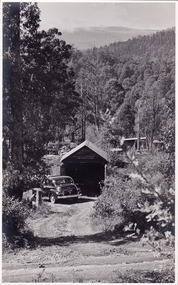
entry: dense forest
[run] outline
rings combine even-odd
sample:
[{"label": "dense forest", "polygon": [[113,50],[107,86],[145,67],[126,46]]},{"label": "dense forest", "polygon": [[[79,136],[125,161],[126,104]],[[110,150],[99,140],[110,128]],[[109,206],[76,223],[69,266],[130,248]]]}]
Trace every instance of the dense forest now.
[{"label": "dense forest", "polygon": [[166,141],[174,137],[174,133],[167,132],[174,129],[174,99],[175,91],[174,87],[175,75],[175,33],[174,28],[148,36],[144,36],[123,42],[114,43],[100,48],[95,48],[84,52],[74,51],[72,58],[72,63],[75,71],[76,89],[83,99],[83,105],[87,129],[87,134],[90,138],[95,137],[91,131],[99,131],[100,139],[102,135],[108,141],[115,146],[119,145],[118,136],[130,137],[135,136],[146,136],[148,140],[148,144],[151,145],[154,139]]},{"label": "dense forest", "polygon": [[[175,32],[174,28],[148,36],[142,36],[123,42],[113,43],[107,46],[80,51],[60,40],[61,33],[56,28],[48,31],[38,31],[40,24],[39,7],[22,4],[15,10],[11,11],[11,7],[4,7],[4,61],[3,83],[4,103],[4,163],[8,158],[8,154],[16,164],[22,165],[30,160],[38,160],[46,151],[46,144],[50,141],[62,141],[66,135],[71,139],[71,133],[75,134],[72,139],[78,143],[85,137],[106,149],[119,145],[120,137],[146,136],[148,146],[151,147],[153,140],[157,139],[167,143],[174,138],[175,72]],[[15,33],[13,22],[16,22],[19,33]],[[8,19],[8,13],[13,15]]]},{"label": "dense forest", "polygon": [[[147,211],[149,223],[144,222],[149,230],[155,225],[155,230],[172,242],[174,219],[174,212],[175,116],[175,28],[170,29],[147,36],[140,36],[124,42],[116,42],[107,46],[81,51],[69,45],[65,41],[60,39],[61,32],[54,28],[47,31],[40,31],[40,12],[37,4],[23,3],[4,3],[3,10],[3,176],[3,225],[7,236],[11,236],[23,228],[26,210],[24,204],[14,203],[14,197],[21,200],[23,192],[29,187],[33,173],[44,174],[45,169],[42,164],[41,159],[46,152],[46,146],[50,141],[63,143],[67,137],[69,141],[79,143],[86,138],[107,151],[114,147],[119,147],[123,137],[146,137],[148,150],[146,154],[130,153],[125,151],[126,158],[129,165],[125,171],[117,168],[116,159],[112,158],[109,166],[107,179],[110,186],[105,187],[95,206],[95,218],[104,223],[105,230],[117,224],[126,224],[133,219],[135,211],[141,213]],[[153,142],[156,138],[164,144],[164,150],[158,151],[153,148]],[[139,174],[142,180],[124,179],[134,172]],[[140,230],[144,231],[142,223]],[[152,238],[157,237],[154,232]]]},{"label": "dense forest", "polygon": [[[108,173],[102,193],[95,205],[94,219],[106,230],[117,228],[121,230],[124,225],[136,223],[139,231],[151,245],[159,250],[166,245],[161,245],[155,241],[164,236],[167,240],[167,244],[173,244],[174,226],[174,215],[175,145],[175,29],[173,28],[147,36],[142,36],[123,42],[113,43],[108,46],[88,50],[83,52],[75,51],[72,60],[75,72],[76,84],[77,91],[83,99],[83,111],[86,129],[86,137],[108,151],[113,147],[121,147],[122,138],[138,137],[146,137],[147,151],[139,153],[133,149],[123,149],[125,154],[124,158],[127,163],[127,167],[118,169],[118,155],[111,155],[111,162],[108,169]],[[164,147],[161,152],[155,149],[153,143],[156,140],[163,143]],[[130,179],[129,175],[138,174],[141,179]]]}]

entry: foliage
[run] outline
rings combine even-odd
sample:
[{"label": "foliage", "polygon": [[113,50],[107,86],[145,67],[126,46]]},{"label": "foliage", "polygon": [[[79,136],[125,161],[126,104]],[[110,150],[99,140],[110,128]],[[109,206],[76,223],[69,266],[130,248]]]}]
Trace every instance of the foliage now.
[{"label": "foliage", "polygon": [[[118,129],[126,138],[140,134],[140,136],[147,136],[148,146],[152,149],[153,140],[156,139],[162,140],[165,144],[174,135],[175,105],[175,28],[162,31],[155,34],[147,36],[141,36],[125,42],[117,42],[103,47],[90,49],[84,52],[74,51],[72,55],[76,82],[76,89],[84,100],[83,110],[87,127],[91,124],[102,133],[107,128],[108,133]],[[111,142],[114,148],[119,144],[118,139],[111,138]]]},{"label": "foliage", "polygon": [[28,200],[23,199],[23,192],[33,187],[38,187],[41,179],[41,176],[44,172],[44,165],[34,164],[25,168],[24,166],[23,171],[16,170],[13,165],[9,162],[6,168],[3,172],[3,178],[2,213],[2,222],[4,239],[3,242],[5,247],[18,243],[19,246],[22,246],[29,241],[29,239],[33,237],[33,234],[29,230],[26,224],[26,218],[30,215],[31,211],[31,202],[27,199]]},{"label": "foliage", "polygon": [[31,210],[30,207],[30,201],[26,200],[18,201],[20,200],[13,198],[15,197],[10,197],[4,192],[3,191],[2,210],[2,221],[3,243],[3,247],[22,246],[26,245],[30,239],[34,236],[33,235],[30,231],[25,221],[29,214]]},{"label": "foliage", "polygon": [[14,166],[9,163],[8,162],[7,168],[4,170],[3,175],[3,190],[5,194],[11,197],[15,196],[14,197],[19,199],[20,200],[22,199],[23,193],[23,178],[20,172],[20,171],[15,169]]},{"label": "foliage", "polygon": [[105,185],[103,189],[101,194],[95,204],[94,209],[94,213],[93,218],[95,219],[95,223],[101,224],[105,230],[109,230],[113,229],[117,225],[121,225],[125,224],[126,226],[129,221],[129,217],[136,208],[137,210],[137,204],[141,199],[141,190],[135,186],[133,180],[128,180],[123,177],[122,178],[117,170],[113,173],[105,179]]},{"label": "foliage", "polygon": [[6,129],[6,135],[5,139],[11,138],[11,156],[17,169],[21,169],[22,159],[22,109],[20,106],[22,102],[22,95],[20,85],[20,3],[4,3],[3,10],[4,15],[3,30],[3,34],[4,38],[3,43],[3,81],[4,115],[4,121]]},{"label": "foliage", "polygon": [[48,31],[39,31],[40,16],[40,12],[36,3],[4,3],[3,8],[4,24],[3,37],[3,66],[4,70],[3,74],[4,126],[4,144],[9,146],[10,151],[7,155],[6,161],[10,155],[17,169],[21,169],[23,162],[30,159],[34,159],[38,160],[44,155],[46,143],[52,140],[61,140],[61,134],[64,130],[66,125],[73,125],[76,109],[80,103],[79,96],[75,90],[74,73],[72,67],[69,67],[69,61],[72,51],[72,47],[59,38],[61,34],[57,29],[51,29]]},{"label": "foliage", "polygon": [[167,245],[174,246],[174,240],[175,216],[174,210],[175,196],[173,185],[174,185],[174,177],[169,177],[169,184],[164,178],[167,163],[169,160],[169,155],[160,151],[150,152],[138,154],[130,151],[126,153],[126,158],[130,166],[122,170],[112,166],[110,173],[105,182],[105,186],[100,197],[95,204],[94,210],[94,216],[96,220],[103,224],[103,229],[112,229],[115,227],[121,231],[127,226],[130,227],[143,237],[143,241],[146,241],[156,249],[160,250],[161,246],[160,239],[164,238]]},{"label": "foliage", "polygon": [[75,90],[74,79],[74,73],[71,66],[69,68],[69,60],[72,50],[71,46],[60,40],[61,33],[56,29],[51,29],[48,31],[39,31],[40,16],[40,12],[36,3],[13,3],[9,2],[3,4],[3,114],[4,115],[3,122],[4,140],[3,145],[4,151],[3,164],[4,168],[3,189],[3,224],[5,233],[8,238],[17,234],[21,235],[25,228],[25,219],[28,214],[28,207],[22,199],[23,192],[31,187],[39,186],[39,180],[42,173],[44,173],[45,166],[40,160],[45,152],[46,143],[51,140],[62,139],[61,134],[64,130],[66,125],[73,125],[76,109],[80,103],[79,96]]},{"label": "foliage", "polygon": [[142,205],[142,209],[149,214],[146,217],[146,221],[149,226],[149,232],[147,231],[148,240],[154,244],[156,240],[162,237],[166,240],[166,243],[172,246],[174,245],[175,223],[175,202],[174,179],[174,175],[169,175],[169,180],[167,174],[167,170],[169,167],[170,155],[164,152],[160,151],[156,151],[151,153],[149,152],[140,159],[138,160],[138,164],[135,168],[142,177],[146,183],[142,184],[142,192],[150,196],[154,196],[154,200],[150,203],[149,199]]},{"label": "foliage", "polygon": [[54,155],[52,157],[48,156],[44,156],[43,159],[44,162],[46,166],[46,171],[42,173],[48,174],[47,173],[51,175],[59,175],[60,171],[61,164],[60,160],[60,156]]},{"label": "foliage", "polygon": [[142,284],[147,283],[145,284],[154,283],[158,284],[161,283],[174,283],[175,279],[175,272],[174,268],[169,265],[165,265],[163,269],[147,271],[143,270],[140,274],[140,270],[132,272],[132,271],[127,272],[127,274],[119,274],[118,279],[118,283],[138,283]]},{"label": "foliage", "polygon": [[4,192],[8,194],[11,198],[13,196],[21,200],[22,198],[23,193],[33,187],[39,187],[39,184],[41,180],[42,175],[49,172],[48,167],[45,163],[44,161],[39,161],[31,160],[24,164],[21,171],[15,169],[14,165],[10,162],[9,161],[3,171],[3,188]]},{"label": "foliage", "polygon": [[[25,46],[23,61],[25,69],[24,78],[25,81],[30,80],[31,84],[27,90],[25,87],[26,99],[26,103],[24,106],[25,115],[24,120],[25,125],[24,134],[25,139],[24,144],[26,154],[31,157],[35,157],[39,154],[39,149],[44,150],[45,146],[45,143],[51,140],[61,140],[61,129],[64,131],[66,124],[73,124],[76,108],[79,104],[78,95],[75,91],[72,68],[69,68],[68,64],[68,60],[70,57],[71,51],[71,47],[59,39],[61,33],[56,29],[52,29],[47,32],[43,31],[37,34],[35,45],[28,47]],[[31,52],[33,54],[32,63],[34,64],[29,63],[29,59],[31,56]],[[32,108],[29,108],[29,104]],[[26,40],[29,41],[28,37]]]},{"label": "foliage", "polygon": [[25,220],[28,216],[30,211],[30,207],[28,203],[25,201],[19,201],[13,197],[11,197],[7,196],[4,192],[3,197],[3,202],[2,206],[3,211],[2,215],[3,219],[2,221],[3,227],[3,232],[11,239],[15,235],[21,234],[27,229],[26,227]]}]

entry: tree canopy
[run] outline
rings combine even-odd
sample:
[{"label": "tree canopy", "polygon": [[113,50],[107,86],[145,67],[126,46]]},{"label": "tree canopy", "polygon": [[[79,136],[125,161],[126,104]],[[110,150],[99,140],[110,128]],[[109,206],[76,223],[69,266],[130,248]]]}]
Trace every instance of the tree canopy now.
[{"label": "tree canopy", "polygon": [[27,160],[38,159],[44,152],[45,143],[60,137],[64,129],[66,124],[73,124],[74,116],[80,101],[78,93],[75,90],[74,77],[74,73],[68,63],[72,52],[72,47],[64,41],[60,39],[61,32],[56,29],[51,29],[48,31],[39,31],[40,19],[40,13],[37,4],[23,3],[4,3],[3,8],[3,34],[4,38],[3,43],[3,59],[4,75],[3,79],[4,103],[4,145],[10,144],[10,157],[17,168],[21,168],[22,164]]},{"label": "tree canopy", "polygon": [[[144,36],[140,36],[124,42],[116,42],[104,47],[90,49],[83,52],[83,54],[76,50],[73,56],[73,62],[76,73],[75,78],[79,82],[77,86],[82,84],[83,93],[86,93],[85,99],[86,117],[86,125],[90,126],[93,125],[100,128],[100,132],[105,129],[106,125],[108,126],[108,131],[113,130],[117,128],[125,137],[137,136],[139,131],[141,136],[146,136],[151,147],[153,140],[157,139],[165,141],[170,129],[170,124],[174,130],[175,110],[174,102],[175,92],[175,30],[173,28],[164,31],[158,32],[152,35]],[[80,60],[75,60],[79,54]]]}]

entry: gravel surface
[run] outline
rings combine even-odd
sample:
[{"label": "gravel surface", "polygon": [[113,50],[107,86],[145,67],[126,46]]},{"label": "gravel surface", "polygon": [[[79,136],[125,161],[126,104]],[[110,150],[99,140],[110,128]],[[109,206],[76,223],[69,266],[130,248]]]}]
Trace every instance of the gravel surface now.
[{"label": "gravel surface", "polygon": [[172,264],[171,260],[154,251],[148,246],[143,247],[140,241],[135,236],[129,237],[122,237],[112,233],[103,233],[97,228],[93,228],[91,218],[92,209],[96,198],[90,198],[83,197],[76,203],[62,201],[54,205],[46,200],[43,203],[43,209],[47,208],[42,215],[38,214],[28,218],[27,222],[36,237],[35,246],[5,253],[3,255],[3,265],[2,278],[3,282],[46,282],[50,283],[55,282],[102,282],[104,283],[121,282],[125,283],[130,282],[141,282],[140,280],[144,278],[145,282],[155,282],[164,275],[166,276],[168,271]]}]

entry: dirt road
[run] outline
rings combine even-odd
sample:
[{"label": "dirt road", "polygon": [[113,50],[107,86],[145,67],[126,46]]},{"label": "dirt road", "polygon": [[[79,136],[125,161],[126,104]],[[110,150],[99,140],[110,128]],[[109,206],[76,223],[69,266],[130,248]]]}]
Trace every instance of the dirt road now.
[{"label": "dirt road", "polygon": [[142,276],[146,282],[156,282],[164,272],[168,272],[171,263],[169,258],[163,257],[160,253],[154,252],[149,246],[143,247],[140,241],[134,236],[121,237],[115,233],[104,233],[98,228],[93,228],[90,215],[96,198],[91,199],[81,198],[79,202],[75,203],[66,202],[58,203],[54,205],[46,201],[44,202],[43,207],[47,207],[48,211],[41,216],[36,215],[27,220],[29,227],[33,230],[36,237],[35,241],[32,247],[6,253],[3,256],[3,282],[99,282],[105,282],[109,283],[114,282],[140,282]]}]

